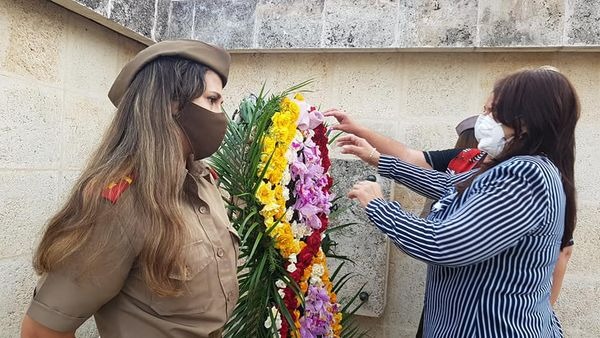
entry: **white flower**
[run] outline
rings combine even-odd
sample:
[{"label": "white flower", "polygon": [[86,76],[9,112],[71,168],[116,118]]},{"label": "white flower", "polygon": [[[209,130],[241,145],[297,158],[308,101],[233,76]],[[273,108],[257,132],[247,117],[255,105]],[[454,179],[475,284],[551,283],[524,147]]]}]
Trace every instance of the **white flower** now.
[{"label": "white flower", "polygon": [[295,254],[290,254],[290,256],[288,258],[289,261],[294,264],[297,263],[297,255]]},{"label": "white flower", "polygon": [[321,286],[323,285],[321,278],[316,277],[312,276],[311,276],[309,280],[310,285]]},{"label": "white flower", "polygon": [[285,157],[289,163],[291,163],[295,160],[296,156],[295,152],[292,151],[290,147],[286,152],[285,155]]},{"label": "white flower", "polygon": [[[291,207],[287,209],[285,216],[287,222],[290,222],[292,219],[294,214],[294,210],[293,207]],[[284,194],[285,196],[286,192],[290,193],[289,192],[288,188],[284,188]],[[287,195],[288,197],[290,196],[288,195]]]},{"label": "white flower", "polygon": [[295,264],[293,263],[291,264],[289,264],[287,268],[287,271],[291,273],[295,272],[296,270],[297,269]]},{"label": "white flower", "polygon": [[319,278],[323,275],[325,271],[324,267],[320,264],[314,264],[312,268],[312,272],[311,275]]},{"label": "white flower", "polygon": [[278,289],[278,293],[282,299],[285,297],[285,293],[283,289]]},{"label": "white flower", "polygon": [[298,224],[295,220],[291,225],[294,238],[299,239],[308,236],[310,236],[313,232],[311,228],[303,224]]},{"label": "white flower", "polygon": [[[268,329],[272,327],[274,321],[270,318],[273,317],[275,320],[275,326],[277,330],[280,330],[282,325],[282,320],[280,315],[279,312],[276,307],[272,307],[271,310],[271,314],[272,316],[268,316],[264,323],[264,327]],[[279,337],[279,335],[277,332],[276,336]]]},{"label": "white flower", "polygon": [[286,285],[284,281],[280,279],[278,279],[275,283],[276,286],[281,289],[286,288]]}]

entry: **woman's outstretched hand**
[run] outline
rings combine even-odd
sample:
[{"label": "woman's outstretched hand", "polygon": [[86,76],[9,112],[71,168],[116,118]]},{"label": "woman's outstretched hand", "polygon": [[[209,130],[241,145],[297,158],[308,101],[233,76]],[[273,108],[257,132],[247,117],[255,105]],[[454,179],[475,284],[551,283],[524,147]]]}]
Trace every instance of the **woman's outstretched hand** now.
[{"label": "woman's outstretched hand", "polygon": [[332,108],[325,111],[324,114],[325,117],[334,117],[338,122],[338,124],[331,127],[333,130],[337,130],[352,134],[360,134],[361,127],[355,122],[350,118],[348,113],[344,111],[337,108]]},{"label": "woman's outstretched hand", "polygon": [[358,200],[359,203],[365,208],[371,200],[379,198],[383,198],[383,194],[380,186],[378,183],[367,181],[362,181],[355,184],[348,194],[349,198]]},{"label": "woman's outstretched hand", "polygon": [[337,143],[338,146],[341,147],[341,153],[354,155],[358,157],[365,162],[371,165],[376,166],[379,164],[380,153],[364,139],[352,134],[348,134],[342,136],[338,138]]}]

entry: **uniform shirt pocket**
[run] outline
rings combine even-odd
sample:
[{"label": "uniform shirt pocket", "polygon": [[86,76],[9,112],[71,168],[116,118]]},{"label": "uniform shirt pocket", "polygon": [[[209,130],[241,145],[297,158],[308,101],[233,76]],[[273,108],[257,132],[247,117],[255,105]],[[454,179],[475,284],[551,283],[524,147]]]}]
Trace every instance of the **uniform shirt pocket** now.
[{"label": "uniform shirt pocket", "polygon": [[159,315],[181,315],[200,314],[206,312],[212,305],[215,286],[218,286],[218,278],[216,272],[215,263],[211,244],[203,240],[199,240],[184,247],[185,272],[171,273],[170,278],[181,281],[183,289],[182,295],[177,296],[163,297],[153,294],[152,297],[152,307]]}]

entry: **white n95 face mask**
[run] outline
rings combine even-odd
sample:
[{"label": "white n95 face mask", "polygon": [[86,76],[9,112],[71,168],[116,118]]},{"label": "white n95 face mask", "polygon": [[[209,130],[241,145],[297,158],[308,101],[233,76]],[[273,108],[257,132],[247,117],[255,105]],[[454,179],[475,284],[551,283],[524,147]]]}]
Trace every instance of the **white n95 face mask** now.
[{"label": "white n95 face mask", "polygon": [[488,113],[484,115],[479,115],[474,127],[475,136],[478,141],[478,149],[485,152],[493,158],[496,158],[502,151],[507,141],[505,137],[503,128],[501,123],[496,122]]}]

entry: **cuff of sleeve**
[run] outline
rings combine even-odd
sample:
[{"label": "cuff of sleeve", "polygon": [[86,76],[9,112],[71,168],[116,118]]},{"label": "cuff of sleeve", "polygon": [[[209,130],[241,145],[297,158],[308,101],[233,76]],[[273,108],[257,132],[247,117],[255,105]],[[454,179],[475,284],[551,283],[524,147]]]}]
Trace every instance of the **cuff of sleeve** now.
[{"label": "cuff of sleeve", "polygon": [[52,330],[59,332],[73,332],[87,320],[87,317],[76,317],[61,313],[34,299],[33,299],[27,311],[27,315],[40,324]]},{"label": "cuff of sleeve", "polygon": [[378,173],[383,176],[388,177],[391,175],[393,169],[394,161],[397,160],[393,157],[388,155],[381,155],[379,159],[378,166]]},{"label": "cuff of sleeve", "polygon": [[371,222],[377,226],[377,224],[375,221],[375,215],[379,209],[385,206],[387,202],[383,199],[379,198],[377,198],[372,200],[367,204],[366,211],[367,215]]}]

